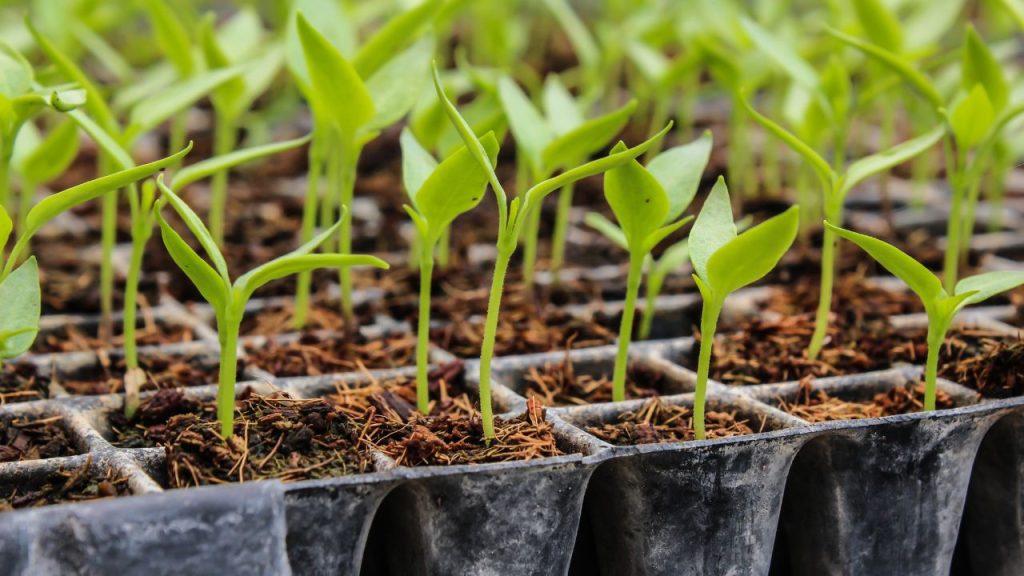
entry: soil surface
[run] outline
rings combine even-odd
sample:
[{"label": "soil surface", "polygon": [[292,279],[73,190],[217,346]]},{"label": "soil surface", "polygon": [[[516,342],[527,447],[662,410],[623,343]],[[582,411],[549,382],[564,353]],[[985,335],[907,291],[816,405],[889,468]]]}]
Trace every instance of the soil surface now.
[{"label": "soil surface", "polygon": [[[689,407],[666,404],[656,397],[645,403],[639,410],[624,412],[618,415],[615,422],[585,427],[588,432],[611,444],[623,446],[643,444],[690,441],[695,439],[692,418],[692,411]],[[707,411],[705,420],[706,438],[711,439],[747,435],[763,430],[765,422],[751,422],[737,418],[736,412]]]},{"label": "soil surface", "polygon": [[[247,336],[269,336],[298,331],[293,327],[294,312],[293,301],[288,302],[262,309],[258,313],[247,315],[243,320],[241,327],[240,334]],[[302,330],[309,331],[321,330],[339,332],[344,331],[346,323],[338,305],[334,304],[314,302],[310,306],[306,324]],[[374,319],[371,311],[364,309],[356,309],[355,314],[360,325],[368,325],[373,323]]]},{"label": "soil surface", "polygon": [[129,495],[130,491],[127,478],[121,477],[112,469],[108,468],[104,471],[96,471],[90,456],[81,467],[60,470],[41,484],[33,487],[27,487],[22,484],[0,485],[0,512],[23,508],[27,508],[100,499],[104,498]]},{"label": "soil surface", "polygon": [[[924,308],[919,297],[909,290],[889,290],[868,279],[862,269],[851,273],[839,275],[835,280],[832,304],[832,314],[842,319],[845,324],[860,325],[866,321],[885,318],[890,316],[924,312]],[[796,279],[794,283],[782,289],[772,290],[769,299],[763,304],[762,309],[785,315],[790,315],[814,312],[818,304],[820,289],[819,280],[814,276]]]},{"label": "soil surface", "polygon": [[[1024,339],[978,329],[950,330],[940,353],[938,373],[940,377],[962,384],[977,391],[987,398],[1007,398],[1024,394]],[[907,343],[893,350],[895,360],[923,364],[927,354],[926,331],[920,330],[907,334]]]},{"label": "soil surface", "polygon": [[48,416],[44,417],[0,415],[0,462],[12,462],[71,456],[78,453],[70,436],[63,425],[63,416]]},{"label": "soil surface", "polygon": [[159,446],[157,439],[165,438],[167,434],[167,425],[172,417],[191,413],[202,419],[215,420],[215,406],[211,403],[203,403],[186,395],[182,389],[174,388],[160,390],[142,400],[132,418],[128,419],[121,409],[108,414],[108,422],[111,432],[110,442],[119,448],[142,448]]},{"label": "soil surface", "polygon": [[[803,382],[798,397],[791,401],[778,397],[779,408],[792,415],[812,423],[829,421],[863,419],[919,412],[923,407],[925,388],[923,384],[917,384],[913,386],[902,386],[878,393],[870,401],[847,401],[828,394],[825,390],[815,389],[809,379]],[[936,401],[936,409],[947,409],[955,407],[953,400],[943,390],[937,390]]]},{"label": "soil surface", "polygon": [[284,343],[269,342],[260,346],[248,345],[249,363],[279,377],[310,376],[343,372],[404,367],[415,364],[416,338],[410,333],[392,333],[379,338],[367,338],[361,335],[322,335],[310,332],[304,334],[296,341]]},{"label": "soil surface", "polygon": [[[140,367],[146,372],[146,380],[142,387],[142,391],[171,388],[200,386],[218,382],[218,365],[209,358],[200,354],[183,355],[154,352],[140,355],[139,360]],[[124,358],[120,356],[110,357],[103,351],[97,351],[98,365],[81,371],[73,376],[61,378],[58,383],[72,395],[93,395],[117,393],[123,392],[126,369]],[[245,364],[239,359],[237,371],[241,375]]]},{"label": "soil surface", "polygon": [[5,363],[0,366],[0,405],[21,402],[38,400],[48,397],[48,380],[40,376],[35,366],[26,362],[19,363]]},{"label": "soil surface", "polygon": [[[559,363],[548,363],[540,367],[530,367],[524,378],[524,393],[529,398],[536,398],[543,406],[568,406],[612,402],[612,379],[607,373],[596,376],[588,374],[577,374],[568,355]],[[666,379],[664,374],[652,369],[631,364],[627,367],[626,384],[626,399],[647,398],[674,392],[665,389]]]},{"label": "soil surface", "polygon": [[[108,348],[123,348],[122,323],[114,322],[115,336],[108,342],[98,336],[98,326],[86,327],[70,324],[66,324],[37,338],[32,348],[33,353],[57,353],[96,350]],[[136,342],[138,346],[154,346],[195,341],[196,336],[192,329],[186,326],[170,325],[158,320],[143,323],[136,331]]]}]

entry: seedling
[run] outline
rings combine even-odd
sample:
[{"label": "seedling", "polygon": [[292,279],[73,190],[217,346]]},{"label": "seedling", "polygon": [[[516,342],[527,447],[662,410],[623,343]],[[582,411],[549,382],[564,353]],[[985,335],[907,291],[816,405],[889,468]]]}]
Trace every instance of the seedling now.
[{"label": "seedling", "polygon": [[825,226],[842,237],[858,245],[887,270],[904,281],[910,289],[918,295],[924,305],[928,320],[927,342],[928,351],[926,363],[924,411],[934,410],[936,405],[938,358],[946,335],[957,313],[967,306],[980,303],[996,295],[1024,284],[1024,271],[999,271],[983,273],[959,280],[952,292],[947,291],[937,277],[923,265],[897,248],[883,241],[838,227],[826,221]]},{"label": "seedling", "polygon": [[[464,145],[440,164],[421,147],[409,131],[403,131],[401,138],[403,157],[403,179],[411,204],[404,205],[418,230],[420,283],[417,354],[417,406],[423,415],[429,412],[428,381],[431,287],[435,248],[454,219],[477,206],[483,198],[487,183],[487,175]],[[498,145],[493,133],[487,133],[480,140],[493,167],[497,157]]]},{"label": "seedling", "polygon": [[[441,4],[440,0],[428,0],[393,19],[357,51],[350,61],[326,35],[311,24],[301,12],[296,12],[292,53],[298,52],[299,56],[289,55],[289,68],[310,105],[314,120],[313,142],[310,149],[310,169],[303,221],[303,240],[308,241],[312,236],[318,208],[319,180],[325,166],[328,191],[319,207],[321,227],[327,227],[335,218],[336,206],[351,206],[358,162],[363,147],[383,129],[400,120],[414,105],[426,81],[429,61],[433,53],[433,41],[429,36],[415,41],[429,25]],[[311,274],[299,274],[294,323],[297,329],[305,324],[311,287]],[[342,311],[349,327],[353,327],[352,282],[348,267],[342,267],[339,273],[342,295]],[[351,252],[351,219],[347,216],[342,218],[338,242],[342,254]],[[334,242],[328,238],[324,247],[330,249]]]},{"label": "seedling", "polygon": [[[857,160],[845,168],[832,166],[810,146],[778,124],[755,111],[746,100],[742,99],[743,104],[754,119],[806,160],[818,175],[823,189],[825,218],[831,221],[842,221],[843,205],[848,192],[867,178],[903,163],[935,145],[945,135],[945,128],[940,126],[920,136],[897,145],[889,149]],[[831,307],[837,243],[837,238],[830,229],[826,229],[823,237],[819,301],[815,319],[815,327],[808,350],[808,356],[813,359],[820,353],[825,341]]]},{"label": "seedling", "polygon": [[738,235],[733,219],[728,190],[724,178],[719,177],[695,222],[689,238],[689,253],[694,272],[694,279],[703,299],[703,306],[700,325],[701,335],[694,403],[694,427],[697,440],[705,439],[705,425],[704,418],[706,391],[709,376],[711,356],[718,319],[725,301],[729,294],[762,278],[773,269],[795,240],[799,225],[799,208],[794,205],[784,212]]},{"label": "seedling", "polygon": [[[556,76],[548,76],[544,88],[544,114],[538,111],[527,96],[511,78],[503,77],[499,82],[498,89],[500,98],[521,155],[518,162],[525,164],[529,184],[534,184],[552,176],[555,172],[577,165],[608,144],[623,128],[636,107],[636,102],[632,101],[612,112],[590,120],[584,120],[579,104]],[[552,245],[551,269],[556,281],[564,259],[564,250],[573,190],[571,184],[564,187],[560,193]],[[540,214],[539,210],[529,213],[525,228],[524,267],[523,278],[527,290],[532,290],[537,254]]]},{"label": "seedling", "polygon": [[[67,170],[76,157],[79,147],[79,134],[78,127],[73,121],[64,121],[54,127],[42,138],[37,137],[32,123],[26,123],[20,131],[14,158],[14,167],[21,180],[20,203],[18,210],[17,228],[20,232],[24,227],[24,221],[32,205],[37,187],[56,178]],[[28,150],[23,154],[18,154],[23,148]]]},{"label": "seedling", "polygon": [[480,372],[480,407],[485,438],[494,439],[494,423],[491,405],[490,384],[490,372],[506,272],[517,246],[525,224],[548,194],[582,178],[602,173],[637,157],[645,152],[671,128],[671,124],[641,144],[567,170],[557,176],[536,183],[523,194],[509,202],[506,194],[494,171],[485,148],[444,92],[436,66],[434,70],[434,85],[449,117],[465,143],[467,149],[487,174],[487,179],[496,197],[499,212],[497,254],[488,303],[488,308],[481,347]]},{"label": "seedling", "polygon": [[[246,305],[254,292],[269,282],[308,270],[329,267],[372,266],[387,270],[388,264],[373,256],[345,254],[313,254],[328,238],[337,233],[340,223],[335,224],[292,252],[274,259],[242,275],[233,282],[229,277],[226,262],[209,231],[192,209],[164,184],[162,176],[156,180],[161,195],[155,206],[156,218],[159,223],[164,244],[172,258],[212,307],[216,318],[220,349],[220,358],[217,401],[217,412],[223,438],[228,439],[233,435],[234,398],[239,334]],[[160,214],[163,207],[169,202],[204,249],[213,266],[197,254]]]},{"label": "seedling", "polygon": [[[629,268],[623,313],[620,326],[617,357],[613,374],[613,401],[622,401],[625,396],[625,381],[629,346],[632,336],[635,310],[645,263],[651,260],[651,250],[672,233],[690,221],[692,217],[680,218],[695,195],[710,154],[712,139],[709,131],[692,143],[667,150],[654,158],[645,169],[638,161],[627,162],[606,172],[604,177],[605,197],[620,225],[613,224],[596,213],[588,214],[589,221],[629,252]],[[665,261],[671,265],[679,258],[671,253]],[[625,146],[620,144],[612,152],[622,151]],[[680,243],[673,246],[678,255]],[[646,309],[654,309],[649,300]]]}]

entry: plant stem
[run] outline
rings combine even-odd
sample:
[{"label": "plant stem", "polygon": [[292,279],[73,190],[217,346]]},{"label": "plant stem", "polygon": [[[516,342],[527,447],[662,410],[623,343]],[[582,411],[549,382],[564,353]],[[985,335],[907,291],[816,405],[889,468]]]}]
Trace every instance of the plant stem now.
[{"label": "plant stem", "polygon": [[[839,237],[829,229],[824,229],[823,238],[820,280],[819,301],[815,318],[815,328],[808,349],[808,357],[815,360],[823,347],[829,324],[829,317],[832,301],[835,270],[836,251]],[[830,222],[842,222],[842,200],[829,198],[826,201],[826,219]]]},{"label": "plant stem", "polygon": [[2,207],[10,213],[12,208],[10,204],[10,168],[11,154],[4,150],[3,156],[0,160],[0,207]]},{"label": "plant stem", "polygon": [[556,219],[552,241],[551,272],[553,276],[553,282],[557,285],[560,281],[560,272],[564,262],[568,228],[572,204],[574,185],[569,183],[559,191]]},{"label": "plant stem", "polygon": [[714,298],[707,299],[705,295],[701,318],[701,337],[698,361],[698,367],[693,410],[694,414],[693,423],[696,439],[701,440],[706,439],[705,426],[705,404],[707,384],[708,383],[714,338],[717,323],[723,303]]},{"label": "plant stem", "polygon": [[[666,124],[669,114],[669,109],[672,100],[670,96],[666,94],[661,94],[656,91],[653,95],[654,101],[652,107],[650,122],[647,133],[651,134],[656,133]],[[644,163],[645,165],[660,153],[664,145],[664,139],[658,139],[647,151],[644,156]]]},{"label": "plant stem", "polygon": [[613,380],[613,401],[621,401],[625,399],[625,383],[627,370],[629,345],[632,337],[635,311],[646,253],[630,254],[629,273],[628,271],[626,297],[622,314],[618,340],[618,347],[614,369]]},{"label": "plant stem", "polygon": [[958,277],[958,266],[960,246],[960,234],[962,227],[961,217],[963,209],[964,192],[962,184],[962,161],[965,155],[963,151],[959,151],[955,160],[953,157],[952,146],[949,135],[945,140],[946,169],[952,195],[947,226],[947,243],[944,258],[944,287],[950,294],[954,290]]},{"label": "plant stem", "polygon": [[188,111],[187,109],[171,118],[170,123],[168,141],[168,154],[172,154],[177,151],[183,148],[187,138],[188,126]]},{"label": "plant stem", "polygon": [[481,349],[479,390],[481,415],[485,440],[494,439],[494,425],[491,404],[490,379],[491,366],[500,314],[501,302],[506,272],[515,248],[515,242],[504,242],[499,240],[497,257],[489,296],[487,312]]},{"label": "plant stem", "polygon": [[[347,152],[340,168],[340,182],[341,186],[339,200],[341,206],[347,208],[341,220],[341,225],[339,231],[339,254],[351,254],[352,240],[352,207],[358,160],[360,153],[360,148],[353,145],[344,147]],[[354,312],[352,300],[352,284],[351,269],[347,266],[339,268],[339,280],[341,287],[341,309],[348,329],[354,328]]]},{"label": "plant stem", "polygon": [[438,243],[437,256],[437,263],[442,268],[448,268],[450,264],[450,226],[445,228]]},{"label": "plant stem", "polygon": [[[308,161],[309,165],[306,195],[303,210],[301,237],[302,244],[307,243],[313,238],[319,201],[319,189],[320,177],[324,167],[324,162],[320,140],[315,135],[308,151]],[[293,318],[293,328],[300,329],[304,327],[308,316],[312,277],[312,271],[306,270],[298,275]]]},{"label": "plant stem", "polygon": [[19,235],[23,234],[25,230],[25,223],[27,215],[32,206],[36,188],[36,184],[23,178],[20,195],[20,205],[17,217],[17,230]]},{"label": "plant stem", "polygon": [[657,298],[660,293],[664,280],[664,275],[656,272],[652,263],[651,268],[647,275],[646,282],[645,304],[638,333],[638,339],[644,340],[649,339],[656,310],[656,302]]},{"label": "plant stem", "polygon": [[[133,240],[132,249],[126,281],[122,331],[125,363],[128,373],[139,368],[136,332],[137,296],[143,258],[146,244],[151,234],[151,222],[146,225],[137,225],[133,231]],[[134,414],[139,404],[139,391],[136,380],[126,375],[125,382],[125,415],[130,419]],[[145,214],[140,217],[146,219]]]},{"label": "plant stem", "polygon": [[924,411],[930,411],[935,410],[936,406],[937,384],[937,369],[939,356],[948,326],[948,322],[934,322],[930,321],[928,331],[927,339],[928,347],[925,377],[925,390]]},{"label": "plant stem", "polygon": [[234,310],[234,306],[228,304],[222,318],[218,318],[218,330],[221,347],[217,399],[217,415],[221,425],[221,434],[225,440],[231,437],[233,433],[234,405],[237,364],[237,352],[240,327],[242,316],[241,312]]},{"label": "plant stem", "polygon": [[[224,226],[228,179],[228,170],[221,170],[214,174],[211,179],[209,224],[210,232],[219,247],[224,245]],[[236,143],[236,123],[234,119],[222,114],[215,124],[213,151],[214,156],[222,156],[232,151]]]},{"label": "plant stem", "polygon": [[976,210],[980,198],[981,184],[985,170],[989,167],[992,159],[991,148],[986,146],[980,149],[973,157],[968,166],[964,167],[964,181],[962,185],[967,189],[967,210],[963,224],[963,233],[961,245],[961,252],[959,256],[961,263],[966,267],[972,242],[976,221]]},{"label": "plant stem", "polygon": [[419,310],[417,337],[417,380],[416,384],[417,396],[417,406],[420,413],[425,415],[429,414],[429,387],[428,376],[430,343],[429,338],[431,303],[431,290],[433,263],[432,253],[434,248],[427,239],[420,239],[420,287]]},{"label": "plant stem", "polygon": [[526,215],[525,227],[524,231],[525,237],[523,256],[523,284],[528,300],[533,300],[534,288],[534,279],[536,267],[541,213],[541,206],[537,206],[536,208]]},{"label": "plant stem", "polygon": [[102,255],[100,278],[101,316],[99,335],[104,342],[109,343],[112,333],[113,291],[114,274],[113,269],[113,256],[116,240],[117,228],[118,190],[114,190],[102,195],[102,227],[101,231]]}]

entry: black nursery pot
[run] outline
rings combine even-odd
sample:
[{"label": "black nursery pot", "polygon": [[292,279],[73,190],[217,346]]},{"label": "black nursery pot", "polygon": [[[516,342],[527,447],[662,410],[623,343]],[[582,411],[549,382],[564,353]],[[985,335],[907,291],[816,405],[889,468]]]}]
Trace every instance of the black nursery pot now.
[{"label": "black nursery pot", "polygon": [[[974,457],[987,430],[1007,409],[991,404],[977,403],[977,393],[952,383],[940,380],[939,387],[950,395],[957,408],[860,420],[823,422],[808,427],[814,434],[798,453],[789,474],[780,521],[780,538],[776,546],[775,573],[796,575],[865,574],[937,575],[949,572]],[[917,367],[818,380],[812,386],[842,400],[866,400],[883,391],[917,382],[921,374]],[[768,403],[798,397],[800,383],[749,387],[748,392]]]}]

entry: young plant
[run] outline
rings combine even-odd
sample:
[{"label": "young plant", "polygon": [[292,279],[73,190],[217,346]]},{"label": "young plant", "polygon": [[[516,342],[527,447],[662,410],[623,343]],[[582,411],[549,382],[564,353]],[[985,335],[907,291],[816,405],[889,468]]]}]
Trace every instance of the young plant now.
[{"label": "young plant", "polygon": [[[20,132],[13,160],[14,167],[21,181],[20,201],[17,214],[17,229],[22,230],[28,213],[34,200],[37,187],[56,178],[67,170],[77,155],[79,147],[79,134],[78,127],[73,121],[64,121],[50,130],[45,137],[39,138],[35,133],[34,126],[27,122]],[[19,152],[24,149],[24,154]]]},{"label": "young plant", "polygon": [[[429,412],[428,381],[431,285],[435,248],[453,220],[477,206],[483,198],[487,183],[487,175],[464,145],[439,164],[406,129],[401,136],[403,160],[403,181],[411,202],[405,206],[417,229],[419,240],[420,289],[417,352],[417,407],[425,415]],[[493,168],[497,157],[498,143],[492,132],[479,139]]]},{"label": "young plant", "polygon": [[[269,282],[308,270],[328,267],[373,266],[384,269],[389,268],[386,263],[373,256],[345,254],[313,254],[330,236],[337,233],[340,222],[335,224],[292,252],[263,264],[232,281],[229,276],[226,263],[209,231],[192,209],[164,184],[162,176],[156,179],[161,195],[155,206],[156,218],[159,223],[164,245],[175,262],[194,284],[213,309],[216,317],[220,348],[220,359],[217,400],[217,413],[221,426],[221,435],[227,440],[233,435],[234,397],[240,328],[246,305],[254,292]],[[204,249],[213,266],[197,254],[161,215],[162,208],[169,202]]]},{"label": "young plant", "polygon": [[[336,206],[352,204],[358,161],[363,147],[383,129],[400,120],[414,105],[427,79],[429,62],[433,54],[433,41],[431,37],[420,38],[442,4],[439,0],[428,0],[393,19],[364,44],[350,61],[330,38],[308,21],[301,11],[296,11],[289,66],[312,111],[314,128],[310,156],[310,167],[302,230],[304,242],[312,238],[318,207],[322,228],[335,221]],[[298,329],[305,324],[311,287],[311,274],[299,274],[294,323]],[[342,312],[350,329],[354,319],[351,300],[352,282],[348,267],[342,267],[339,273]],[[350,253],[352,240],[350,215],[342,218],[338,240],[341,254]],[[319,179],[325,167],[328,190],[319,206]],[[328,238],[324,246],[329,249],[334,243]]]},{"label": "young plant", "polygon": [[[41,309],[41,296],[37,263],[34,255],[7,276],[0,280],[0,302],[4,302],[5,312],[0,317],[0,374],[2,374],[3,361],[17,356],[29,350],[38,334]],[[5,265],[3,256],[5,247],[13,228],[13,222],[5,209],[0,205],[0,267]]]},{"label": "young plant", "polygon": [[705,439],[705,424],[704,419],[706,391],[717,322],[725,301],[729,294],[762,278],[773,269],[795,240],[799,225],[799,209],[796,205],[739,235],[733,219],[729,195],[724,179],[720,177],[716,183],[696,220],[689,238],[689,253],[694,272],[693,276],[703,300],[700,328],[700,345],[694,403],[694,427],[697,440]]},{"label": "young plant", "polygon": [[494,424],[490,392],[490,373],[506,272],[524,228],[532,213],[539,210],[541,203],[548,194],[582,178],[602,173],[637,157],[644,153],[671,128],[670,124],[642,144],[569,169],[557,176],[536,183],[523,194],[509,202],[505,191],[496,175],[485,148],[444,92],[436,66],[434,70],[434,82],[438,97],[442,100],[449,118],[458,131],[471,155],[487,174],[487,179],[496,197],[499,212],[497,254],[490,292],[481,348],[479,394],[484,436],[488,439],[494,438]]},{"label": "young plant", "polygon": [[[756,112],[745,98],[740,101],[755,120],[807,161],[818,175],[823,190],[824,210],[827,219],[831,221],[841,221],[843,216],[843,204],[849,191],[868,178],[907,161],[935,145],[945,135],[945,129],[942,125],[922,135],[875,154],[860,159],[851,163],[843,170],[841,163],[837,168],[832,166],[810,146],[778,124]],[[820,353],[825,341],[831,308],[837,244],[837,238],[831,230],[825,229],[823,237],[820,283],[820,295],[815,320],[815,327],[808,350],[808,356],[813,359]]]},{"label": "young plant", "polygon": [[[544,115],[538,110],[518,85],[509,76],[499,79],[498,92],[521,156],[516,161],[525,165],[531,185],[550,177],[558,171],[577,165],[608,144],[622,129],[636,108],[636,102],[632,101],[617,110],[590,120],[585,120],[579,104],[555,75],[547,76],[544,87]],[[568,184],[560,191],[552,245],[551,271],[557,281],[564,258],[564,249],[573,192],[572,184]],[[525,225],[524,269],[523,276],[527,290],[532,290],[537,256],[540,214],[539,210],[531,213]]]},{"label": "young plant", "polygon": [[887,270],[904,281],[910,289],[918,295],[924,305],[928,320],[927,344],[928,351],[926,363],[924,411],[935,410],[936,399],[938,359],[946,335],[957,313],[966,306],[980,303],[991,297],[1024,284],[1024,271],[999,271],[984,273],[959,280],[951,292],[944,289],[941,281],[928,269],[911,257],[897,248],[883,241],[838,227],[826,221],[825,226],[840,236],[858,245]]}]

